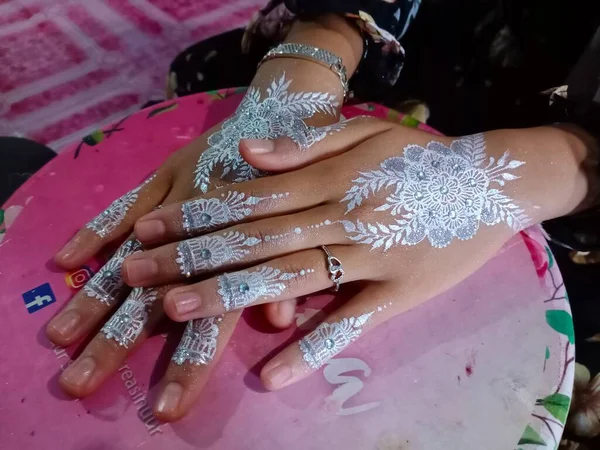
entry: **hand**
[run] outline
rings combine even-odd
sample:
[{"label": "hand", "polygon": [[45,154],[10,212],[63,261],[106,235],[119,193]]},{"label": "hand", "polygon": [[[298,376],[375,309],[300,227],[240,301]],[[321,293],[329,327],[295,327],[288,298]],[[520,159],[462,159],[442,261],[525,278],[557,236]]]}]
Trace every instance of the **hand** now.
[{"label": "hand", "polygon": [[[199,236],[132,255],[124,262],[125,280],[134,287],[180,282],[191,276],[204,278],[227,270],[227,273],[166,292],[164,303],[165,313],[177,321],[231,314],[251,305],[282,301],[331,287],[330,266],[320,246],[325,245],[345,269],[341,283],[354,283],[356,295],[299,342],[289,346],[265,365],[260,376],[268,389],[278,389],[304,378],[364,333],[393,316],[411,308],[460,282],[496,253],[509,238],[525,226],[568,213],[582,203],[588,193],[588,178],[584,166],[590,150],[575,133],[548,127],[526,130],[504,130],[460,138],[434,137],[426,133],[374,120],[357,119],[347,123],[346,129],[327,137],[302,153],[291,140],[283,138],[272,141],[241,141],[242,155],[257,168],[275,170],[279,161],[304,169],[216,190],[206,195],[150,213],[135,223],[144,241],[155,243]],[[206,217],[218,216],[221,230],[216,232],[201,226]],[[240,216],[236,198],[252,199]]]},{"label": "hand", "polygon": [[[339,127],[326,125],[337,121],[340,106],[341,90],[337,77],[327,69],[305,61],[273,60],[265,64],[258,73],[247,95],[234,116],[211,130],[188,147],[176,153],[148,179],[116,201],[104,212],[83,228],[56,256],[57,263],[66,268],[77,267],[110,242],[120,240],[130,233],[135,220],[159,205],[165,206],[188,198],[196,193],[261,176],[260,172],[243,161],[238,152],[238,141],[245,137],[289,136],[305,149]],[[67,392],[78,397],[89,395],[122,364],[128,354],[141,344],[163,318],[162,297],[168,286],[157,289],[130,289],[122,282],[121,265],[125,257],[141,250],[141,244],[131,235],[113,257],[84,288],[48,326],[47,335],[57,345],[69,345],[94,330],[125,300],[116,313],[108,320],[79,357],[61,376],[60,383]],[[162,420],[175,420],[185,414],[200,391],[224,344],[235,327],[240,310],[224,316],[190,322],[163,383],[164,387],[155,406],[155,412]],[[293,319],[295,300],[267,306],[267,315],[274,326],[287,326]],[[302,24],[291,35],[297,42],[321,30]],[[324,92],[312,92],[308,97],[288,95],[298,92],[306,93],[318,74]],[[346,42],[335,31],[329,42]],[[238,197],[239,207],[255,200]],[[196,335],[206,339],[200,349]],[[182,380],[174,386],[171,380]],[[215,223],[205,223],[207,229]]]}]

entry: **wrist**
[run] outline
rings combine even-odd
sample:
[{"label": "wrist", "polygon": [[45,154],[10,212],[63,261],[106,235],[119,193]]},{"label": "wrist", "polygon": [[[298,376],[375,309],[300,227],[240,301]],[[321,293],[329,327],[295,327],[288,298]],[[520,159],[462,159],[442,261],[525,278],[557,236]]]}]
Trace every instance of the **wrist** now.
[{"label": "wrist", "polygon": [[328,14],[319,17],[313,21],[296,21],[293,25],[284,42],[304,44],[318,47],[331,52],[341,58],[345,67],[349,78],[354,73],[362,57],[363,51],[363,40],[358,29],[352,25],[344,18],[334,14]]},{"label": "wrist", "polygon": [[575,211],[589,206],[590,200],[596,191],[595,178],[591,170],[594,151],[580,131],[568,126],[548,126],[519,130],[499,130],[486,133],[486,142],[490,152],[489,156],[500,158],[505,151],[509,151],[510,158],[526,162],[515,174],[521,178],[507,186],[507,190],[515,190],[509,195],[516,200],[535,224],[540,222],[569,214]]}]

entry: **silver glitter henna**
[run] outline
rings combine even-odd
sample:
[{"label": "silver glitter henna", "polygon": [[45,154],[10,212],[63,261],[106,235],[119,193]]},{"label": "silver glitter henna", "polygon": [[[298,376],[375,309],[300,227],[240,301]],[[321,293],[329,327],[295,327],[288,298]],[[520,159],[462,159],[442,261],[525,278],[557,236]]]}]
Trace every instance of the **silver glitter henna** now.
[{"label": "silver glitter henna", "polygon": [[359,337],[362,332],[362,329],[374,312],[370,312],[357,317],[345,318],[338,322],[330,323],[322,323],[313,331],[304,337],[299,343],[300,349],[302,353],[304,361],[313,369],[318,369],[330,359],[345,349],[351,343]]},{"label": "silver glitter henna", "polygon": [[152,288],[134,288],[126,300],[104,326],[101,331],[107,339],[112,339],[125,348],[129,348],[135,341],[141,333],[148,320],[148,315],[151,309],[152,305],[157,299],[157,291]]},{"label": "silver glitter henna", "polygon": [[88,282],[83,288],[86,295],[90,297],[98,300],[102,303],[109,306],[113,305],[118,298],[124,283],[122,279],[121,268],[124,259],[135,252],[141,251],[142,247],[141,243],[134,238],[123,243],[112,257]]},{"label": "silver glitter henna", "polygon": [[232,273],[227,273],[218,277],[218,294],[223,304],[225,310],[239,309],[251,304],[261,297],[270,297],[272,298],[280,296],[287,287],[286,281],[314,272],[314,269],[302,270],[297,273],[282,273],[279,269],[263,266],[258,270],[253,272],[247,271],[240,271]]},{"label": "silver glitter henna", "polygon": [[343,123],[322,127],[314,127],[306,125],[303,119],[307,119],[318,113],[335,115],[339,103],[334,94],[316,92],[306,92],[288,93],[292,79],[286,80],[285,74],[279,79],[273,81],[267,90],[267,96],[261,100],[261,95],[259,89],[251,87],[232,117],[223,122],[221,129],[207,138],[208,148],[199,158],[195,172],[195,186],[203,192],[208,192],[211,176],[217,167],[223,168],[218,177],[230,176],[232,182],[244,182],[263,175],[260,171],[247,164],[239,153],[238,145],[241,139],[274,139],[284,136],[288,137],[304,150],[328,135],[343,128]]},{"label": "silver glitter henna", "polygon": [[253,206],[266,199],[274,199],[286,197],[290,193],[278,194],[273,194],[268,197],[260,197],[248,196],[244,193],[234,191],[230,191],[226,194],[221,194],[221,198],[199,199],[186,202],[182,204],[183,229],[190,234],[212,230],[221,225],[225,224],[238,222],[249,216],[253,210]]},{"label": "silver glitter henna", "polygon": [[467,240],[474,237],[481,223],[491,226],[503,222],[516,231],[528,226],[529,219],[518,205],[500,189],[506,182],[519,178],[508,171],[523,166],[524,162],[509,159],[508,150],[499,160],[485,155],[485,144],[483,135],[479,134],[453,141],[450,147],[435,141],[429,142],[426,147],[411,145],[404,148],[403,156],[389,158],[382,162],[378,170],[361,173],[341,201],[347,203],[347,212],[351,211],[372,195],[383,189],[393,187],[394,191],[386,198],[386,202],[374,211],[388,211],[393,216],[399,216],[395,223],[389,224],[342,221],[349,238],[360,243],[371,245],[373,249],[383,247],[384,252],[394,245],[415,245],[427,238],[432,246],[438,248],[446,247],[454,239]]},{"label": "silver glitter henna", "polygon": [[211,317],[192,320],[188,322],[181,340],[172,358],[173,362],[178,365],[182,365],[186,362],[196,365],[207,365],[213,360],[217,347],[217,340],[219,333],[219,325],[223,318],[223,314],[215,317]]},{"label": "silver glitter henna", "polygon": [[180,243],[177,248],[178,254],[176,261],[179,265],[182,274],[187,277],[194,275],[201,271],[221,266],[225,263],[235,261],[240,259],[249,253],[248,248],[256,245],[262,241],[253,237],[247,237],[243,233],[230,231],[222,235],[204,236],[186,240]]},{"label": "silver glitter henna", "polygon": [[139,191],[146,185],[155,178],[156,175],[154,174],[137,187],[111,203],[108,208],[93,219],[85,226],[94,231],[99,237],[104,238],[113,232],[124,219],[128,211],[138,199]]}]

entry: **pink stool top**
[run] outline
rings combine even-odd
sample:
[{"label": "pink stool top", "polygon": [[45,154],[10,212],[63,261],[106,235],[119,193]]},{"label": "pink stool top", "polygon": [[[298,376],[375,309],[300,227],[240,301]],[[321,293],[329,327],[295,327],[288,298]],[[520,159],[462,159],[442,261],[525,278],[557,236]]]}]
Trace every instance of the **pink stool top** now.
[{"label": "pink stool top", "polygon": [[[7,449],[91,450],[126,449],[339,449],[554,449],[561,436],[571,396],[574,370],[574,336],[570,311],[560,273],[538,227],[528,229],[513,238],[496,257],[460,285],[368,333],[311,377],[279,392],[267,393],[261,386],[256,367],[269,353],[309,330],[319,308],[332,299],[330,294],[316,295],[298,309],[295,328],[267,334],[250,310],[245,313],[212,377],[190,415],[175,424],[159,424],[149,410],[153,388],[160,379],[176,343],[160,335],[149,339],[116,375],[92,397],[79,401],[70,400],[58,389],[57,376],[77,350],[77,345],[64,349],[51,345],[43,332],[46,323],[90,277],[98,262],[66,274],[53,265],[51,257],[81,225],[137,183],[171,154],[232,113],[241,98],[240,89],[191,96],[147,108],[68,149],[31,178],[3,207],[0,226],[0,359],[0,447]],[[435,132],[412,119],[377,105],[344,107],[345,117],[368,114]]]}]

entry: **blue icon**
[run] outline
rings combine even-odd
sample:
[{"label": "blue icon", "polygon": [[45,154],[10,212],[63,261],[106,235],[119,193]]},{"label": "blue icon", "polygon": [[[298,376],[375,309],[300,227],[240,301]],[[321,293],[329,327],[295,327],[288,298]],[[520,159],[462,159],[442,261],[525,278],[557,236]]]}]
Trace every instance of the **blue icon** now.
[{"label": "blue icon", "polygon": [[22,294],[25,305],[27,309],[30,314],[42,309],[52,303],[57,302],[54,294],[49,283],[45,283],[29,291]]}]

